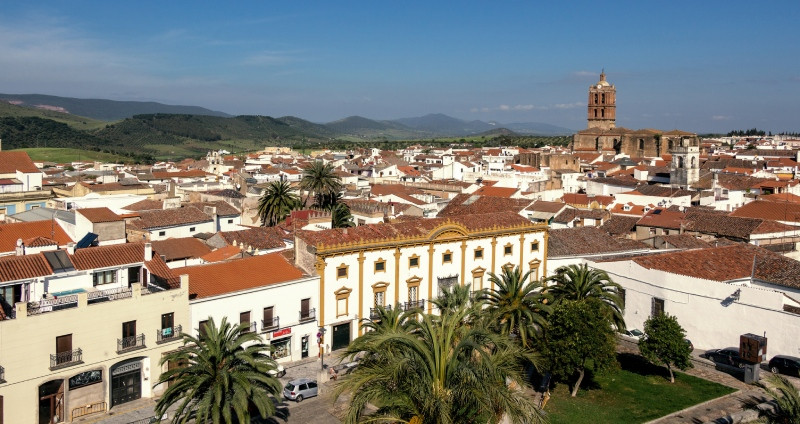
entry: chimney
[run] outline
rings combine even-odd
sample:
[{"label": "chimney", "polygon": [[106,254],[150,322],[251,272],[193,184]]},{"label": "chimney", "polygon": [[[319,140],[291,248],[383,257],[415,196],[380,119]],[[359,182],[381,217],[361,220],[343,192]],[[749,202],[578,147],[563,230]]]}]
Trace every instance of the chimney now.
[{"label": "chimney", "polygon": [[152,244],[148,242],[146,242],[144,248],[144,261],[148,261],[152,260],[153,254],[152,248]]},{"label": "chimney", "polygon": [[19,239],[18,239],[16,243],[15,254],[17,256],[21,256],[25,255],[25,247],[23,242],[21,238]]},{"label": "chimney", "polygon": [[67,244],[67,250],[68,254],[73,255],[75,254],[75,243],[71,242]]}]

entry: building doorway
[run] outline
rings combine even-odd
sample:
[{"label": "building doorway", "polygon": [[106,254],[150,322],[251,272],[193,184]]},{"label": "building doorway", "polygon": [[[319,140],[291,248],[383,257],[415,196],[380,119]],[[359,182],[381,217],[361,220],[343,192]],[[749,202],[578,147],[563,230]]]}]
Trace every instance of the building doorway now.
[{"label": "building doorway", "polygon": [[333,326],[332,345],[332,350],[337,350],[348,346],[350,342],[350,332],[351,326],[349,322],[347,323]]},{"label": "building doorway", "polygon": [[141,361],[137,360],[136,362],[130,362],[120,365],[112,369],[111,374],[111,407],[141,398]]},{"label": "building doorway", "polygon": [[303,336],[301,339],[301,358],[305,358],[308,357],[309,351],[309,336]]},{"label": "building doorway", "polygon": [[60,379],[47,382],[39,386],[39,424],[53,424],[65,421],[64,420],[64,380]]}]

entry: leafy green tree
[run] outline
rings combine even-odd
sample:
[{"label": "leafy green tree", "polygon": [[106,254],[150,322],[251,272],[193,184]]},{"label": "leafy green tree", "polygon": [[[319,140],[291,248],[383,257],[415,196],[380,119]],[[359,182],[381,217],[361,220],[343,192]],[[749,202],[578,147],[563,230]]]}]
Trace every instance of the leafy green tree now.
[{"label": "leafy green tree", "polygon": [[440,314],[450,313],[454,313],[462,309],[470,307],[472,305],[471,292],[470,286],[469,286],[456,284],[448,288],[444,288],[439,296],[431,301],[439,310]]},{"label": "leafy green tree", "polygon": [[298,208],[300,204],[300,200],[296,192],[287,181],[271,181],[267,187],[258,204],[258,213],[261,220],[262,226],[274,226],[281,222],[294,210]]},{"label": "leafy green tree", "polygon": [[553,295],[555,304],[568,300],[581,301],[592,298],[600,300],[613,325],[620,331],[625,331],[625,324],[623,315],[624,307],[624,301],[621,295],[622,287],[611,279],[605,271],[588,267],[587,264],[573,265],[559,267],[554,275],[547,279],[548,283],[554,283],[548,286],[547,291]]},{"label": "leafy green tree", "polygon": [[307,195],[303,203],[306,206],[309,196],[313,193],[315,197],[315,203],[319,208],[328,209],[332,206],[331,202],[337,200],[336,195],[342,191],[342,186],[341,179],[334,174],[332,163],[325,164],[321,161],[316,161],[304,169],[300,184],[300,188],[306,191]]},{"label": "leafy green tree", "polygon": [[[498,423],[504,415],[514,423],[544,422],[543,418],[529,397],[520,390],[512,387],[525,384],[520,364],[525,355],[520,348],[506,337],[495,333],[481,326],[464,325],[469,310],[465,308],[458,311],[438,316],[426,314],[407,321],[408,328],[400,328],[373,335],[368,332],[354,341],[345,352],[346,357],[358,356],[362,358],[358,367],[345,379],[341,380],[333,395],[337,398],[348,392],[352,398],[343,420],[347,424],[362,422],[395,422],[437,424],[468,423]],[[377,412],[365,417],[365,409],[369,404],[380,405]],[[361,342],[368,336],[369,342]]]},{"label": "leafy green tree", "polygon": [[785,377],[781,375],[775,374],[768,378],[769,385],[758,383],[768,394],[775,399],[776,408],[773,410],[760,411],[762,415],[766,416],[767,422],[771,424],[793,424],[800,423],[800,393],[796,387]]},{"label": "leafy green tree", "polygon": [[347,204],[343,203],[339,203],[334,206],[331,210],[332,228],[343,228],[354,227],[353,217]]},{"label": "leafy green tree", "polygon": [[171,423],[199,422],[229,423],[250,423],[251,411],[257,410],[260,417],[266,418],[276,413],[273,399],[281,393],[281,383],[267,373],[277,367],[269,355],[269,346],[262,343],[260,337],[254,333],[245,332],[246,325],[232,327],[224,317],[218,328],[210,317],[204,335],[196,338],[183,333],[183,347],[164,356],[160,362],[162,366],[169,362],[179,366],[164,372],[156,383],[169,385],[156,405],[155,414],[162,417],[171,406],[178,405]]},{"label": "leafy green tree", "polygon": [[649,361],[655,364],[663,365],[668,369],[671,383],[674,383],[673,367],[681,370],[685,370],[692,367],[691,358],[691,349],[685,338],[685,331],[678,322],[676,317],[663,313],[647,319],[644,325],[644,335],[639,344],[640,353]]},{"label": "leafy green tree", "polygon": [[583,301],[566,300],[556,304],[550,317],[550,323],[544,334],[543,354],[553,375],[562,380],[571,380],[577,373],[577,379],[570,394],[575,397],[583,380],[587,366],[591,363],[595,372],[602,372],[616,366],[616,339],[614,330],[609,326],[602,302],[596,299],[590,299]]},{"label": "leafy green tree", "polygon": [[530,271],[522,274],[518,266],[514,268],[504,268],[499,276],[490,272],[489,281],[496,287],[485,291],[478,297],[486,306],[486,311],[493,327],[502,334],[517,336],[522,346],[527,348],[531,346],[531,341],[536,338],[547,323],[547,316],[551,311],[551,307],[548,303],[550,298],[543,290],[542,282],[529,280]]}]

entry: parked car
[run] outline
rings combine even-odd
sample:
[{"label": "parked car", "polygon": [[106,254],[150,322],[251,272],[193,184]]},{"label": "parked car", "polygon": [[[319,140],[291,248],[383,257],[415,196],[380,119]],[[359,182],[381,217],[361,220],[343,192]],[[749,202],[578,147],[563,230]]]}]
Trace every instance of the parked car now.
[{"label": "parked car", "polygon": [[286,372],[284,368],[281,364],[277,364],[276,368],[274,369],[269,370],[268,373],[271,377],[274,377],[279,378],[285,376]]},{"label": "parked car", "polygon": [[800,377],[800,358],[796,357],[781,355],[775,355],[769,362],[768,367],[771,372]]},{"label": "parked car", "polygon": [[690,351],[693,351],[694,349],[693,343],[688,339],[684,339],[686,343],[690,349]]},{"label": "parked car", "polygon": [[700,355],[714,362],[727,365],[733,366],[744,369],[745,363],[739,355],[739,349],[734,347],[729,347],[729,348],[709,350],[702,355]]},{"label": "parked car", "polygon": [[283,396],[289,400],[294,400],[299,403],[304,399],[318,395],[318,386],[316,380],[313,380],[306,378],[299,379],[290,381],[285,387],[283,391]]}]

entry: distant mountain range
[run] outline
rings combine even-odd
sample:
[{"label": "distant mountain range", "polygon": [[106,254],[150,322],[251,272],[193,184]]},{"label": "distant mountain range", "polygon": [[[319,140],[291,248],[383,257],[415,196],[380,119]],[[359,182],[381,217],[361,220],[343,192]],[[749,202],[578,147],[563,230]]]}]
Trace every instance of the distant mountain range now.
[{"label": "distant mountain range", "polygon": [[225,149],[231,151],[258,150],[267,145],[290,145],[321,146],[334,142],[338,144],[463,137],[480,138],[534,136],[560,136],[572,134],[570,129],[539,123],[500,124],[495,122],[465,121],[442,114],[431,114],[420,117],[391,120],[374,120],[358,116],[353,116],[324,124],[311,122],[297,117],[287,116],[278,118],[250,115],[234,116],[196,106],[177,106],[148,102],[118,101],[95,99],[80,99],[41,95],[0,95],[0,138],[5,149],[32,147],[71,147],[112,152],[140,158],[176,158],[197,156],[213,149]]}]

